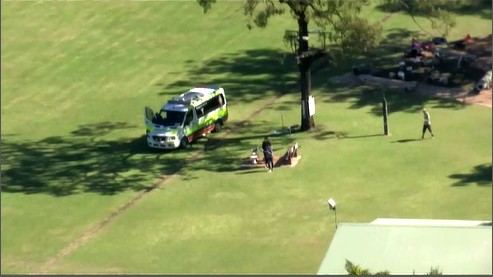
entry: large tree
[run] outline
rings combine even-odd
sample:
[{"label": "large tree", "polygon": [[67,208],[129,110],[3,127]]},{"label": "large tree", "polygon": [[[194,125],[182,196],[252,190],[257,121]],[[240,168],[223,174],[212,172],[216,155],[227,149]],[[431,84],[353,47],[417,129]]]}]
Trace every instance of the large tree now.
[{"label": "large tree", "polygon": [[[317,29],[327,40],[340,47],[345,53],[355,53],[376,46],[379,40],[381,29],[378,23],[373,23],[360,16],[360,10],[370,1],[364,0],[353,0],[349,1],[339,0],[245,0],[244,7],[244,14],[249,18],[247,28],[255,26],[262,28],[266,27],[270,18],[276,15],[280,15],[288,11],[298,24],[298,28],[294,40],[296,59],[300,74],[301,106],[301,131],[309,130],[315,126],[314,118],[309,109],[309,100],[311,96],[311,82],[310,67],[318,59],[330,56],[328,49],[309,47],[309,23],[312,22],[316,25]],[[215,2],[215,0],[197,0],[206,13]]]},{"label": "large tree", "polygon": [[[267,27],[270,17],[283,14],[288,11],[298,25],[298,29],[293,36],[285,36],[285,39],[293,38],[292,43],[294,47],[300,75],[301,105],[301,131],[309,130],[315,126],[314,118],[309,109],[309,100],[311,96],[311,81],[310,68],[313,63],[321,58],[331,56],[327,48],[309,47],[309,35],[314,33],[309,31],[309,23],[313,23],[319,35],[323,35],[324,42],[326,38],[330,44],[336,46],[342,55],[352,55],[364,52],[378,45],[382,34],[382,29],[379,22],[371,22],[360,14],[361,10],[372,1],[368,0],[244,0],[244,13],[248,19],[247,27],[250,29],[255,26],[262,28]],[[404,7],[412,16],[413,8],[422,10],[433,9],[430,17],[449,15],[435,9],[433,3],[443,4],[444,0],[382,0],[381,3],[398,8]],[[197,0],[206,13],[217,0]]]}]

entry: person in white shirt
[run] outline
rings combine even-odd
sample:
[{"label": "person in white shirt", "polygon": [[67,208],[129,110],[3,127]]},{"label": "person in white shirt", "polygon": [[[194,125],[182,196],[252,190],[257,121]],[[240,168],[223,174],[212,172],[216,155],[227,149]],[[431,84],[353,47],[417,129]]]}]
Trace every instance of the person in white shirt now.
[{"label": "person in white shirt", "polygon": [[430,133],[433,138],[434,136],[431,127],[431,118],[429,113],[423,107],[424,122],[422,132],[422,138],[420,139],[424,139],[424,136],[427,129]]}]

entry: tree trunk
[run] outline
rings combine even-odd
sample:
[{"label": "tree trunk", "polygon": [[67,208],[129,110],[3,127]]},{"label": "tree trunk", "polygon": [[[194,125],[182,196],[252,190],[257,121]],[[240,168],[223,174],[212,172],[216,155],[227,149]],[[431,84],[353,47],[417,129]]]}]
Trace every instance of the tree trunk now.
[{"label": "tree trunk", "polygon": [[312,58],[312,56],[308,54],[309,47],[308,44],[308,22],[304,14],[300,15],[298,21],[299,33],[298,61],[298,65],[300,72],[301,105],[301,131],[311,130],[315,125],[313,116],[310,116],[309,103],[309,99],[311,95],[311,78],[310,69]]}]

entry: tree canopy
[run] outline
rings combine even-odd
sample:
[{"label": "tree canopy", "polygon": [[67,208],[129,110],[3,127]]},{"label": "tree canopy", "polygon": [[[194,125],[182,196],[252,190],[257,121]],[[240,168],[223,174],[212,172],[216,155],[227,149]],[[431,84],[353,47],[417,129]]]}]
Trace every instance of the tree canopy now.
[{"label": "tree canopy", "polygon": [[[360,15],[361,9],[372,1],[366,0],[351,0],[353,1],[336,0],[245,0],[244,5],[244,14],[247,18],[247,26],[250,30],[255,27],[264,28],[268,25],[269,19],[274,16],[289,13],[296,20],[304,20],[308,23],[312,23],[316,26],[316,30],[324,36],[328,41],[337,46],[346,53],[356,53],[377,46],[381,38],[382,29],[379,22],[371,22]],[[206,13],[217,0],[197,0]]]},{"label": "tree canopy", "polygon": [[452,7],[462,6],[468,3],[464,0],[388,0],[382,0],[388,11],[399,12],[404,12],[411,16],[416,24],[425,32],[429,33],[427,30],[423,29],[421,25],[415,20],[414,16],[417,15],[423,16],[430,21],[432,29],[436,31],[440,36],[447,37],[450,31],[456,24],[455,18],[448,9]]}]

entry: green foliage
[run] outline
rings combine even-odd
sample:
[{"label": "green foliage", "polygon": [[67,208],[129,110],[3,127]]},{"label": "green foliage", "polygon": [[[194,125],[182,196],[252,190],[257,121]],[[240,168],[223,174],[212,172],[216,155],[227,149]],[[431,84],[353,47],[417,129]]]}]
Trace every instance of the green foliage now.
[{"label": "green foliage", "polygon": [[[361,10],[371,2],[366,0],[344,1],[310,0],[298,1],[294,1],[282,0],[278,1],[270,0],[246,0],[244,4],[244,14],[247,18],[247,27],[250,29],[254,27],[265,28],[268,24],[269,19],[273,16],[284,14],[287,8],[295,21],[301,19],[307,22],[313,22],[320,32],[319,37],[325,46],[325,40],[339,46],[347,54],[352,54],[367,50],[377,46],[381,39],[382,29],[378,22],[371,22],[360,15]],[[211,6],[211,1],[201,0],[198,3],[203,7],[205,13]],[[293,38],[289,36],[284,37],[285,43]]]},{"label": "green foliage", "polygon": [[429,272],[425,275],[442,275],[442,271],[438,268],[440,267],[431,267],[430,272]]},{"label": "green foliage", "polygon": [[369,271],[366,269],[362,269],[361,266],[353,264],[352,262],[346,259],[346,263],[345,268],[348,273],[348,275],[369,275]]},{"label": "green foliage", "polygon": [[[337,46],[345,55],[353,55],[365,52],[379,45],[382,35],[382,28],[380,22],[372,22],[360,15],[361,10],[372,1],[365,0],[343,1],[309,0],[298,1],[284,0],[245,0],[244,7],[244,13],[247,18],[247,26],[249,30],[254,27],[265,28],[272,16],[284,14],[287,7],[293,19],[297,20],[301,19],[307,22],[313,22],[323,35],[323,44],[325,48],[326,40]],[[423,29],[414,16],[419,15],[426,17],[431,23],[431,28],[436,34],[444,37],[448,36],[452,28],[456,26],[455,17],[445,8],[455,5],[463,5],[468,1],[462,0],[381,0],[387,10],[394,12],[403,11],[409,14],[420,28],[431,35],[427,30]],[[216,0],[197,0],[206,13]],[[284,36],[285,43],[292,38]],[[289,43],[293,48],[293,43]]]},{"label": "green foliage", "polygon": [[384,0],[389,6],[393,7],[395,11],[408,11],[416,14],[432,16],[436,16],[437,11],[443,9],[447,9],[450,7],[454,7],[467,5],[471,1],[461,0]]},{"label": "green foliage", "polygon": [[[379,271],[373,274],[368,269],[364,269],[359,265],[357,265],[346,259],[346,261],[345,268],[348,273],[348,275],[390,275],[390,271],[386,270]],[[442,271],[437,267],[431,267],[430,271],[425,275],[442,275]],[[413,274],[414,276],[414,271]]]},{"label": "green foliage", "polygon": [[314,1],[312,7],[313,11],[311,15],[311,18],[319,29],[323,30],[327,35],[327,39],[334,44],[339,45],[342,51],[347,54],[355,54],[376,47],[381,40],[382,30],[381,26],[379,22],[372,22],[360,15],[360,11],[368,5],[368,1]]},{"label": "green foliage", "polygon": [[247,24],[248,29],[253,29],[253,24],[258,27],[265,28],[267,25],[269,18],[275,15],[279,15],[284,13],[284,8],[269,0],[264,1],[262,6],[255,14],[255,11],[259,5],[259,0],[246,0],[244,6],[244,14],[250,19]]},{"label": "green foliage", "polygon": [[442,37],[447,37],[450,32],[451,28],[455,27],[456,25],[455,17],[447,9],[450,7],[466,5],[467,1],[461,0],[386,0],[383,1],[389,11],[396,12],[402,11],[407,13],[413,17],[418,15],[426,17],[431,23],[432,31],[438,32]]},{"label": "green foliage", "polygon": [[197,0],[198,4],[202,7],[205,14],[209,9],[211,9],[213,3],[216,3],[216,0]]},{"label": "green foliage", "polygon": [[372,25],[367,19],[361,18],[355,17],[357,18],[352,18],[344,25],[348,28],[344,30],[345,34],[340,36],[336,41],[340,43],[342,49],[345,53],[352,54],[356,54],[361,51],[365,52],[370,49],[377,47],[379,43],[382,30],[381,26],[377,24]]},{"label": "green foliage", "polygon": [[381,271],[379,271],[374,274],[373,274],[367,269],[363,269],[361,266],[353,264],[352,262],[346,259],[346,263],[345,268],[348,273],[348,275],[388,275],[391,273],[387,270]]}]

